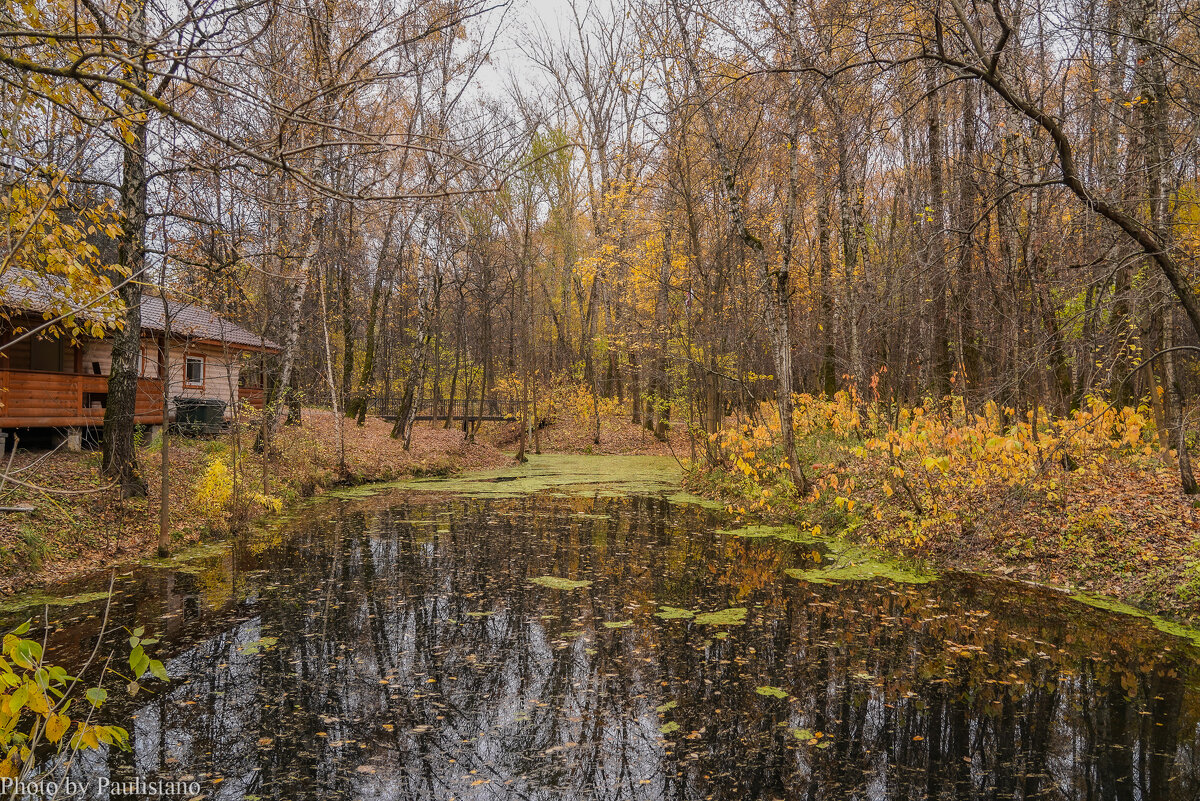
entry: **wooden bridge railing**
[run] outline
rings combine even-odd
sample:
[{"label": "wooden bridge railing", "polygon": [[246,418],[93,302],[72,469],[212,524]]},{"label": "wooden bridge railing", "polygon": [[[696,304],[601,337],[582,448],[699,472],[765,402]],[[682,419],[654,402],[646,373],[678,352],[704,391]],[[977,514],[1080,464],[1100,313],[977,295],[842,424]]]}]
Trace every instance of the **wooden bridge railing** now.
[{"label": "wooden bridge railing", "polygon": [[[470,420],[495,421],[511,420],[519,417],[520,402],[509,398],[497,396],[493,398],[485,398],[481,406],[478,397],[467,402],[456,400],[452,408],[444,401],[438,404],[426,402],[417,408],[416,421],[440,421],[450,418],[452,422],[460,422],[465,418]],[[395,419],[399,412],[400,403],[398,399],[389,399],[386,403],[381,399],[374,399],[368,406],[369,413],[388,419]]]}]

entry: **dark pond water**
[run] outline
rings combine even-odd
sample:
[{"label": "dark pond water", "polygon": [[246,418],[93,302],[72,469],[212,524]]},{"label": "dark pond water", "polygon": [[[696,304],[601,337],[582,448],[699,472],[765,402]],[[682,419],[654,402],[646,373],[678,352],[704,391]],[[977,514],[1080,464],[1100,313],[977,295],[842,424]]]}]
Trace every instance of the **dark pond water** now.
[{"label": "dark pond water", "polygon": [[[920,586],[877,581],[811,584],[783,575],[786,568],[813,566],[813,547],[719,533],[711,512],[656,497],[565,497],[544,493],[516,498],[474,499],[399,494],[319,505],[305,522],[177,569],[142,568],[119,580],[113,623],[145,626],[163,639],[157,649],[175,680],[133,700],[116,697],[102,709],[111,722],[131,721],[133,751],[82,754],[69,770],[98,799],[98,776],[199,781],[204,798],[227,799],[981,799],[1089,799],[1188,801],[1200,799],[1200,674],[1195,647],[1138,619],[1095,610],[1047,591],[964,575]],[[93,604],[53,612],[52,659],[76,665],[96,641],[99,608]],[[529,582],[546,575],[593,583],[564,591]],[[719,624],[685,615],[729,610]]]}]

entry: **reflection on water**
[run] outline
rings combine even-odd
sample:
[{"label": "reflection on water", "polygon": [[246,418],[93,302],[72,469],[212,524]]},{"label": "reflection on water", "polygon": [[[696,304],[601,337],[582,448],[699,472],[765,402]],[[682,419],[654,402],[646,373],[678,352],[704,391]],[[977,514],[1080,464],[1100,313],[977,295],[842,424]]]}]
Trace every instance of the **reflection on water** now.
[{"label": "reflection on water", "polygon": [[[70,770],[96,794],[97,776],[195,779],[215,799],[1087,799],[1193,801],[1200,797],[1200,676],[1195,649],[1137,619],[1115,616],[1011,583],[959,576],[919,587],[878,582],[815,585],[785,577],[783,571],[820,557],[810,547],[717,534],[707,512],[652,497],[568,498],[546,495],[482,500],[393,497],[321,507],[322,518],[184,571],[145,568],[123,579],[113,616],[117,625],[145,625],[163,638],[158,650],[175,680],[152,695],[110,702],[103,711],[114,721],[132,718],[133,751],[82,755]],[[92,606],[56,623],[51,658],[76,665],[93,645],[99,623]],[[656,617],[664,605],[697,613],[746,608],[744,625],[702,625],[682,612]],[[584,589],[558,590],[528,582],[546,575],[593,582]]]}]

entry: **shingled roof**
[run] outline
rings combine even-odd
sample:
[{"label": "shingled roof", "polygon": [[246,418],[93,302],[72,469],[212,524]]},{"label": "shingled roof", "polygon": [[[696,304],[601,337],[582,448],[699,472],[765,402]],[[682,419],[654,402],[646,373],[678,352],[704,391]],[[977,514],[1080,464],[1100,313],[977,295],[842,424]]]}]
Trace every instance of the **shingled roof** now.
[{"label": "shingled roof", "polygon": [[[71,299],[80,295],[78,287],[74,294],[68,277],[53,274],[39,275],[23,268],[10,266],[0,274],[0,306],[40,313],[60,314],[73,310],[76,304]],[[113,292],[97,298],[87,307],[73,312],[77,318],[99,323],[107,327],[114,325],[119,319],[123,309],[117,294]]]},{"label": "shingled roof", "polygon": [[[213,341],[233,345],[277,351],[282,350],[281,346],[231,322],[198,305],[168,299],[172,336]],[[58,276],[37,276],[23,269],[13,267],[4,272],[4,285],[0,286],[0,305],[41,313],[62,304],[67,296],[66,280]],[[143,328],[154,331],[164,331],[163,305],[160,297],[147,295],[143,299],[141,310],[141,324]],[[97,321],[107,326],[113,325],[118,317],[120,306],[109,303],[79,311],[80,317]]]},{"label": "shingled roof", "polygon": [[[219,342],[250,347],[260,347],[270,350],[282,350],[278,344],[238,326],[200,306],[168,300],[172,335]],[[146,297],[143,301],[141,311],[141,324],[143,328],[158,331],[164,330],[163,305],[159,297]]]}]

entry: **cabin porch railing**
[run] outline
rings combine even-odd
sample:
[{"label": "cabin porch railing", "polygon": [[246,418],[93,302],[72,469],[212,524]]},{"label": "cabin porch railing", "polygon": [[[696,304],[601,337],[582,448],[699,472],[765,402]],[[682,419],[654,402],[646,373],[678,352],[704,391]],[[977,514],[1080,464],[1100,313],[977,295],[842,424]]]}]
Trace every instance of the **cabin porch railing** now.
[{"label": "cabin porch railing", "polygon": [[262,410],[264,403],[264,389],[260,387],[244,387],[240,386],[236,389],[239,403],[247,403],[252,407],[258,410]]},{"label": "cabin porch railing", "polygon": [[[0,369],[0,428],[79,426],[99,426],[103,424],[108,386],[107,376],[6,369]],[[160,379],[141,378],[138,383],[134,422],[141,424],[161,424],[163,420],[162,383]]]}]

